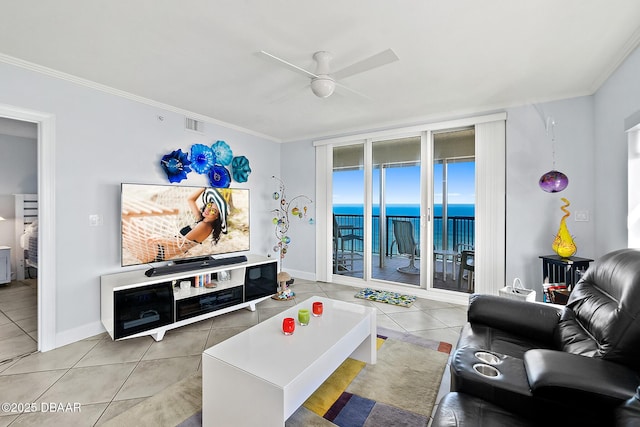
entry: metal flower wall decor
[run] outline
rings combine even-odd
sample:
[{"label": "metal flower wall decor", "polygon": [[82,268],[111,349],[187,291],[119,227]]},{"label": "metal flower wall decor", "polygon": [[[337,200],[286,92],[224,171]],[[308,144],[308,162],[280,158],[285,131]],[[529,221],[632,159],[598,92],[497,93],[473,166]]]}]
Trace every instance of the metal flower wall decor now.
[{"label": "metal flower wall decor", "polygon": [[161,161],[161,165],[165,171],[170,182],[179,182],[187,178],[187,174],[192,171],[190,167],[191,163],[188,157],[187,153],[183,153],[180,148],[162,157]]},{"label": "metal flower wall decor", "polygon": [[208,176],[210,186],[218,188],[226,188],[230,186],[232,179],[239,183],[246,182],[251,171],[248,159],[244,156],[234,157],[231,149],[225,141],[218,140],[210,146],[202,144],[194,144],[190,150],[190,155],[179,149],[163,156],[160,163],[170,182],[180,182],[186,178],[189,173],[193,171],[199,174]]}]

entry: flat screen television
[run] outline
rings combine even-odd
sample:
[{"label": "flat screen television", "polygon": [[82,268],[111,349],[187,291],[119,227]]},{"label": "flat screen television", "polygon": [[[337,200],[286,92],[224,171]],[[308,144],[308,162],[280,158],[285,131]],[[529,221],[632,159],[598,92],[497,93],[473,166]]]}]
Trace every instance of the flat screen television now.
[{"label": "flat screen television", "polygon": [[154,262],[171,261],[177,262],[247,251],[250,250],[249,189],[197,187],[176,185],[155,185],[122,183],[121,188],[121,266],[141,265]]}]

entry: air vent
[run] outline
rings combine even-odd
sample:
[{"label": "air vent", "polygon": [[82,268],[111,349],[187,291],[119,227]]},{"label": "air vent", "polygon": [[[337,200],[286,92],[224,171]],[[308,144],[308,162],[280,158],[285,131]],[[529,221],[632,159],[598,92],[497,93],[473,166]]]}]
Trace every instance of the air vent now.
[{"label": "air vent", "polygon": [[202,133],[204,130],[204,123],[200,121],[186,117],[185,120],[185,127],[188,131],[189,130]]}]

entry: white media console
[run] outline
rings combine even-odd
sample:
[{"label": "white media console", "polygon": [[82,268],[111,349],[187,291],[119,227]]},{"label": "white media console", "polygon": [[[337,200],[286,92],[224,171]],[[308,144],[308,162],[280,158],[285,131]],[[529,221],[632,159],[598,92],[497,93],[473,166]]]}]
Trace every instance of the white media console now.
[{"label": "white media console", "polygon": [[[150,335],[158,342],[162,339],[166,331],[215,316],[243,308],[255,311],[255,304],[277,293],[277,260],[254,255],[249,255],[246,262],[148,277],[143,270],[121,272],[101,276],[101,322],[114,340]],[[180,283],[188,280],[191,285],[186,289],[181,289]],[[225,276],[220,272],[229,272]]]}]

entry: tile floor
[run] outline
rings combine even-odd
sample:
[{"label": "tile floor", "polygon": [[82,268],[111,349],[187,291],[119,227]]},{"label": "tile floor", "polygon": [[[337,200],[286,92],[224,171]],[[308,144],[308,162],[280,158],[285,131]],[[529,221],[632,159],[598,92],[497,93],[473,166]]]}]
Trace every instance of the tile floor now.
[{"label": "tile floor", "polygon": [[4,361],[23,354],[37,351],[37,280],[30,279],[22,281],[13,281],[8,284],[0,285],[0,371],[4,365]]},{"label": "tile floor", "polygon": [[[150,336],[114,342],[106,333],[44,353],[36,353],[0,363],[0,394],[2,402],[33,403],[40,409],[43,402],[70,404],[69,412],[39,412],[22,414],[0,411],[0,426],[91,426],[100,424],[201,368],[201,354],[203,350],[266,319],[299,302],[316,295],[362,304],[373,305],[378,309],[378,325],[431,339],[455,344],[461,327],[466,320],[466,307],[419,298],[410,309],[353,298],[359,288],[297,279],[292,287],[297,297],[290,301],[267,300],[258,304],[255,313],[245,309],[169,331],[161,342],[155,342]],[[0,354],[10,354],[12,349],[32,351],[33,347],[25,345],[27,337],[35,343],[33,322],[33,305],[28,303],[31,292],[18,282],[11,282],[18,284],[0,292]],[[449,389],[449,371],[447,367],[442,383],[441,395]],[[22,331],[24,344],[16,345],[17,329]],[[14,297],[9,305],[6,296],[10,293]],[[80,405],[80,411],[73,411],[73,404]],[[19,316],[21,306],[25,314]]]},{"label": "tile floor", "polygon": [[[420,286],[421,274],[412,274],[402,273],[397,270],[398,267],[404,267],[408,265],[408,259],[403,256],[395,256],[393,257],[384,257],[384,265],[380,267],[378,258],[374,257],[372,264],[372,270],[371,277],[375,279],[399,283],[409,285]],[[468,293],[473,293],[473,276],[471,284],[467,278],[467,274],[465,273],[459,287],[457,281],[453,276],[451,263],[447,263],[447,273],[443,275],[442,271],[443,267],[442,261],[434,262],[435,270],[433,280],[433,288]],[[363,278],[363,263],[361,255],[355,262],[352,270],[340,270],[339,275]],[[419,259],[414,263],[419,266]]]}]

